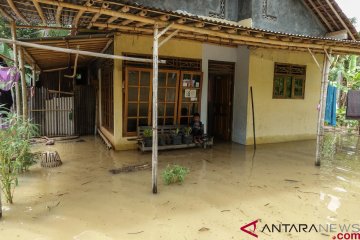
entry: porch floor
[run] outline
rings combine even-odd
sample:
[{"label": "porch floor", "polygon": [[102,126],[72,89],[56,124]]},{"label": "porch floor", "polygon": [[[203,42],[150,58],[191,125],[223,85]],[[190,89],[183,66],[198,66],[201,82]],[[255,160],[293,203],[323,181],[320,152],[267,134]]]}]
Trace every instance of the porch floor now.
[{"label": "porch floor", "polygon": [[240,231],[240,227],[257,219],[261,219],[257,232],[261,239],[330,239],[333,235],[326,233],[262,233],[258,231],[265,224],[287,223],[292,224],[350,224],[359,223],[360,169],[359,154],[345,150],[339,151],[333,160],[324,160],[320,168],[314,167],[315,142],[311,141],[263,145],[259,146],[255,156],[251,147],[223,143],[215,145],[213,149],[196,149],[161,152],[159,158],[159,173],[170,163],[176,163],[190,168],[190,172],[183,185],[165,186],[159,177],[159,192],[156,196],[151,193],[151,170],[113,175],[108,170],[132,164],[151,163],[151,154],[134,151],[115,152],[107,151],[99,139],[92,137],[84,137],[85,142],[56,143],[54,146],[34,148],[58,150],[63,162],[61,168],[45,169],[35,166],[20,178],[19,186],[15,191],[15,204],[11,206],[5,204],[3,218],[0,222],[0,239],[36,239],[40,240],[51,239],[101,240],[122,239],[249,239],[253,238]]}]

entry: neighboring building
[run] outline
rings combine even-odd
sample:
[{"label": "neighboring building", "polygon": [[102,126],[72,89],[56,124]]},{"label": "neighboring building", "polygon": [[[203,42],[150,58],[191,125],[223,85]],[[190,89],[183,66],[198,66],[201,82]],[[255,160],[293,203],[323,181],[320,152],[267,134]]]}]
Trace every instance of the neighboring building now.
[{"label": "neighboring building", "polygon": [[[359,38],[354,27],[333,0],[320,6],[319,1],[305,0],[243,0],[235,1],[229,0],[187,1],[168,0],[160,1],[138,0],[139,5],[127,0],[130,10],[123,4],[112,9],[132,16],[165,21],[173,21],[179,25],[180,32],[159,49],[160,59],[168,60],[166,64],[160,64],[159,77],[159,125],[189,124],[194,113],[199,112],[208,133],[222,140],[235,142],[248,145],[253,143],[250,86],[253,91],[257,138],[257,143],[269,143],[298,140],[315,139],[318,116],[317,107],[319,103],[323,64],[325,55],[322,51],[330,46],[339,47],[340,52],[357,48]],[[134,138],[138,126],[151,125],[152,95],[151,83],[152,79],[152,64],[117,60],[109,62],[98,61],[93,69],[93,73],[98,76],[98,128],[118,150],[135,148],[135,141],[128,141]],[[95,18],[95,11],[88,13],[84,10],[78,18],[73,16],[76,26],[102,29],[111,28],[120,32],[113,35],[113,43],[108,50],[116,55],[151,58],[153,42],[150,23],[120,18],[104,12]],[[198,28],[199,32],[188,30],[190,26]],[[45,0],[41,3],[57,6]],[[190,22],[182,29],[182,24],[186,21]],[[314,46],[319,46],[314,51],[308,50]],[[349,41],[335,40],[335,38],[353,40]],[[326,39],[329,35],[334,39]]]}]

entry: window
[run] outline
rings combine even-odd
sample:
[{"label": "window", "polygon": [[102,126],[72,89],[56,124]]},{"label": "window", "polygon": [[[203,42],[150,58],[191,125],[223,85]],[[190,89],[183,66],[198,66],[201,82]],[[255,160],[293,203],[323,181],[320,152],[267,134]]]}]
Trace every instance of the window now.
[{"label": "window", "polygon": [[126,80],[125,103],[125,123],[124,127],[127,133],[131,133],[128,135],[136,135],[137,126],[147,126],[151,123],[150,119],[151,115],[151,106],[152,90],[151,92],[152,75],[151,70],[143,69],[130,68],[126,70]]},{"label": "window", "polygon": [[306,66],[298,65],[294,65],[279,63],[275,63],[274,73],[273,92],[273,98],[280,99],[304,99],[305,90]]},{"label": "window", "polygon": [[158,77],[158,125],[174,125],[176,122],[177,101],[178,97],[178,83],[179,73],[176,71],[168,71],[160,70]]},{"label": "window", "polygon": [[[158,125],[173,125],[180,124],[185,125],[189,124],[194,113],[200,111],[202,72],[182,72],[175,70],[159,70],[158,81]],[[124,136],[136,136],[138,126],[150,126],[152,123],[152,69],[132,67],[126,67],[125,73],[124,116]],[[180,82],[180,74],[182,80]],[[180,97],[180,93],[184,95]]]}]

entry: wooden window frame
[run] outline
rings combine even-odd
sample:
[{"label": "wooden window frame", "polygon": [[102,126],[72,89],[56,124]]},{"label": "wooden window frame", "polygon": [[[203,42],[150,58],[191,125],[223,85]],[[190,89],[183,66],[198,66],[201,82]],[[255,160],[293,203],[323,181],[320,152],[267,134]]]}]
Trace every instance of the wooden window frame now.
[{"label": "wooden window frame", "polygon": [[[124,111],[123,118],[123,137],[129,137],[136,136],[137,132],[128,132],[128,119],[137,119],[137,125],[139,125],[139,119],[143,119],[146,117],[139,117],[139,106],[137,109],[137,117],[128,117],[128,109],[129,103],[137,103],[138,105],[143,101],[140,101],[140,95],[138,91],[138,97],[137,102],[129,101],[128,95],[128,91],[129,87],[136,87],[141,88],[140,81],[137,86],[133,85],[129,85],[129,79],[128,79],[130,71],[136,71],[140,73],[138,77],[139,81],[141,72],[149,72],[150,74],[149,96],[148,103],[148,113],[147,120],[149,127],[152,122],[152,84],[153,70],[149,68],[127,67],[126,66],[125,70],[124,97],[124,102],[123,107]],[[176,70],[164,70],[160,69],[158,73],[166,73],[166,85],[158,88],[164,88],[166,89],[171,88],[175,88],[175,102],[167,102],[167,91],[165,91],[165,101],[157,102],[160,103],[165,104],[164,109],[164,115],[158,117],[158,118],[163,118],[165,123],[165,119],[169,118],[173,118],[173,124],[176,124],[177,119],[178,99],[179,89],[180,75],[180,71]],[[168,87],[168,73],[173,73],[177,74],[176,85],[175,87]],[[168,103],[174,103],[174,112],[173,116],[166,116],[166,107]]]},{"label": "wooden window frame", "polygon": [[[201,96],[202,92],[203,76],[203,72],[199,71],[181,71],[181,75],[179,83],[179,95],[178,108],[177,123],[180,124],[181,118],[184,117],[188,117],[188,123],[190,123],[192,121],[189,119],[193,117],[193,115],[189,114],[189,112],[187,116],[182,115],[181,112],[181,107],[183,103],[189,103],[187,104],[196,103],[198,104],[198,111],[200,114],[201,110]],[[182,82],[185,74],[190,74],[191,76],[191,80],[193,77],[193,75],[200,75],[200,84],[199,88],[194,88],[198,90],[199,90],[198,100],[196,102],[194,101],[187,101],[183,102],[183,96],[182,92],[184,87],[183,86]],[[195,89],[192,87],[190,87],[190,89]]]},{"label": "wooden window frame", "polygon": [[[307,66],[305,65],[290,64],[284,63],[275,63],[274,67],[273,86],[273,91],[272,95],[273,99],[305,99],[306,78],[307,68]],[[282,96],[276,95],[275,94],[275,78],[279,76],[284,77],[284,92]],[[298,79],[302,79],[303,83],[302,94],[302,96],[295,96],[295,80]],[[282,65],[289,66],[290,70],[290,73],[276,73],[277,65]],[[287,84],[286,77],[290,77],[292,82],[291,95],[291,97],[287,97],[286,94]],[[291,68],[293,67],[300,67],[304,69],[304,74],[302,75],[292,74],[291,72]]]},{"label": "wooden window frame", "polygon": [[[136,71],[140,72],[138,78],[139,82],[137,86],[133,85],[130,85],[130,87],[137,87],[139,92],[141,87],[140,83],[141,73],[142,72],[150,72],[149,87],[148,109],[148,114],[147,118],[148,120],[148,124],[149,126],[151,122],[151,118],[152,90],[152,79],[153,73],[151,69],[141,68],[131,67],[127,67],[125,70],[125,84],[124,95],[125,99],[123,123],[123,127],[124,133],[123,135],[128,136],[136,136],[136,131],[134,132],[128,132],[127,128],[128,123],[128,119],[137,119],[137,126],[140,118],[141,119],[146,118],[144,117],[139,117],[139,106],[137,109],[137,116],[135,117],[128,117],[128,103],[129,105],[128,96],[128,92],[129,84],[128,73],[131,71]],[[140,94],[138,94],[136,103],[139,105],[141,103],[140,98]]]},{"label": "wooden window frame", "polygon": [[[112,65],[108,66],[110,67],[105,67],[101,68],[101,122],[102,120],[101,125],[111,133],[113,134],[114,132],[114,97],[113,84],[114,78]],[[107,78],[104,76],[108,76]]]},{"label": "wooden window frame", "polygon": [[[165,119],[164,120],[164,123],[161,125],[166,125],[165,123],[167,118],[173,118],[173,123],[171,124],[175,125],[177,121],[177,117],[178,101],[179,88],[180,76],[180,71],[174,70],[159,70],[159,73],[166,73],[166,86],[164,87],[159,86],[158,88],[164,88],[166,89],[165,94],[165,101],[160,102],[159,100],[158,103],[159,104],[164,104],[164,112],[163,116],[159,116],[158,114],[158,119],[161,118]],[[176,83],[175,87],[168,87],[168,77],[169,73],[176,73],[177,75]],[[175,101],[173,102],[168,102],[167,99],[167,89],[170,88],[175,88]],[[174,105],[174,112],[172,117],[167,116],[166,113],[166,107],[168,104],[169,103],[170,103]]]}]

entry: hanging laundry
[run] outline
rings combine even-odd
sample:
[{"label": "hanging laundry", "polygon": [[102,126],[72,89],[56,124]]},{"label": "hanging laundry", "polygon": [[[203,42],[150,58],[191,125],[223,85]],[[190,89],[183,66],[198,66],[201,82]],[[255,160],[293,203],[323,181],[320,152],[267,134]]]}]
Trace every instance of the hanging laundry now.
[{"label": "hanging laundry", "polygon": [[327,94],[326,102],[325,117],[325,122],[330,125],[332,126],[336,126],[336,111],[337,105],[336,107],[337,99],[337,88],[333,86],[329,85],[328,87]]},{"label": "hanging laundry", "polygon": [[12,87],[15,82],[18,82],[20,75],[20,74],[16,67],[0,67],[0,89],[2,90],[9,91]]},{"label": "hanging laundry", "polygon": [[350,90],[347,95],[347,106],[346,117],[347,119],[356,120],[360,120],[360,90]]}]

